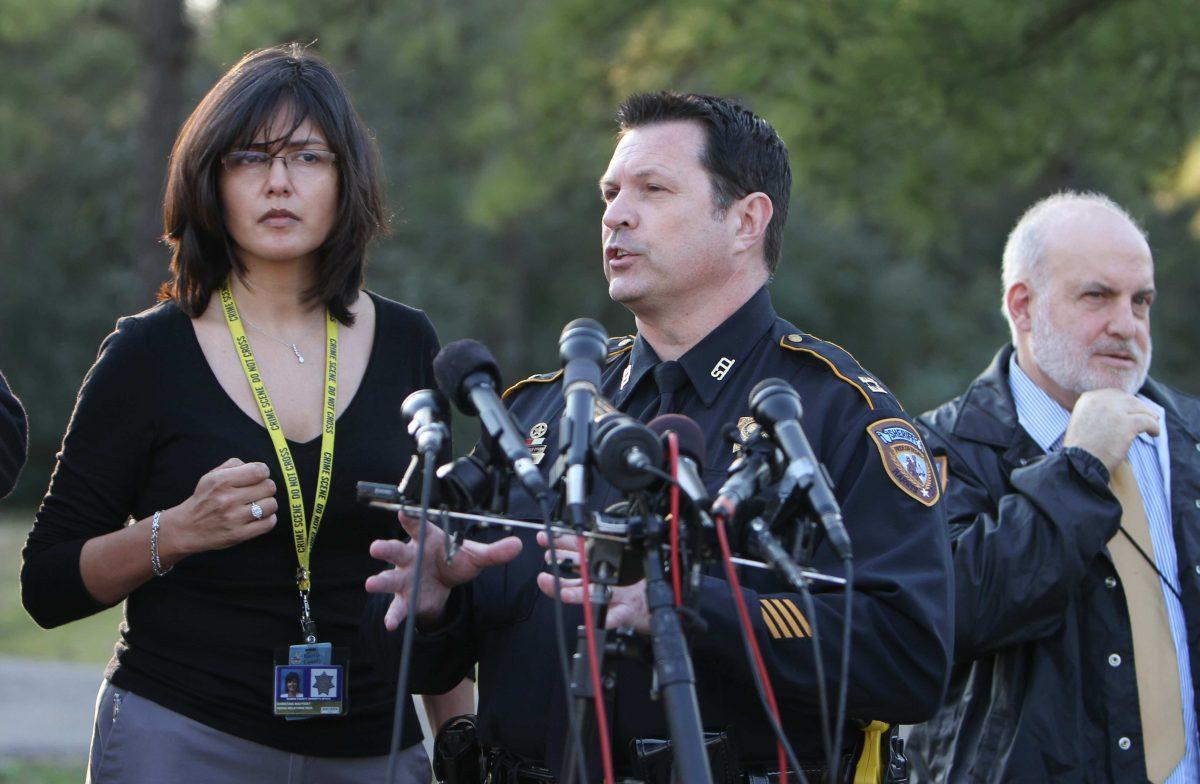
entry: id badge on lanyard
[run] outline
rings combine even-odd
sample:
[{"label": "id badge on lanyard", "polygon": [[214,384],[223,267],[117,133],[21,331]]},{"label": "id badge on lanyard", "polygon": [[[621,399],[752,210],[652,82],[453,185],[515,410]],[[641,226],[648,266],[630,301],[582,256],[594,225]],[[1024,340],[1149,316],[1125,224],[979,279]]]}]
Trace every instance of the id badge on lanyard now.
[{"label": "id badge on lanyard", "polygon": [[300,599],[302,644],[290,646],[286,664],[276,664],[273,687],[275,714],[294,718],[345,713],[347,688],[344,665],[333,663],[332,645],[319,642],[309,600],[311,589],[311,553],[330,494],[336,425],[338,322],[326,309],[326,362],[320,461],[311,522],[307,522],[299,478],[295,463],[254,356],[229,285],[220,290],[220,301],[233,343],[273,445],[284,479],[297,562],[296,584]]}]

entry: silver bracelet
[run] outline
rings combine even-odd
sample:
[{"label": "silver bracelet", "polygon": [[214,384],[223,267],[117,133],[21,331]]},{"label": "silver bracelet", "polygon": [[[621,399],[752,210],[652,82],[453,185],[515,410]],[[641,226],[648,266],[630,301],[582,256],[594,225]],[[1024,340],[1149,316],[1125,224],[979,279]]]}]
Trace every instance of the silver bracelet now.
[{"label": "silver bracelet", "polygon": [[151,526],[150,547],[150,551],[152,570],[155,576],[161,577],[170,572],[173,566],[164,570],[161,563],[158,546],[158,540],[160,524],[161,511],[156,511],[153,515]]}]

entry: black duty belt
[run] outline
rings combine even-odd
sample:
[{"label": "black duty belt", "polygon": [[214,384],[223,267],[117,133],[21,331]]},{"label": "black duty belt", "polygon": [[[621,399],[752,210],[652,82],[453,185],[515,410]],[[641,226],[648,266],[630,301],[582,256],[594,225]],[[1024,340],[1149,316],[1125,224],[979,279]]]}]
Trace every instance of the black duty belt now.
[{"label": "black duty belt", "polygon": [[[551,771],[500,748],[492,748],[485,753],[485,776],[483,780],[488,784],[554,784],[557,780]],[[752,766],[735,773],[728,780],[741,784],[777,784],[781,779],[781,774],[778,770]],[[828,776],[828,769],[823,764],[815,763],[801,768],[809,784],[835,784]],[[846,781],[853,780],[853,755],[847,755],[843,760],[843,769]],[[795,784],[801,781],[794,770],[789,770],[788,781]]]},{"label": "black duty belt", "polygon": [[[782,774],[778,770],[770,768],[750,766],[739,773],[739,781],[743,784],[776,784],[781,781]],[[836,784],[828,773],[828,768],[823,764],[814,762],[813,764],[802,764],[801,769],[807,782],[811,784]],[[848,782],[853,780],[854,755],[850,754],[845,756],[842,761],[843,776],[841,781]],[[798,784],[801,780],[793,768],[788,770],[788,784]]]},{"label": "black duty belt", "polygon": [[485,776],[484,781],[488,784],[553,784],[557,780],[550,770],[522,758],[502,748],[489,748],[484,755]]}]

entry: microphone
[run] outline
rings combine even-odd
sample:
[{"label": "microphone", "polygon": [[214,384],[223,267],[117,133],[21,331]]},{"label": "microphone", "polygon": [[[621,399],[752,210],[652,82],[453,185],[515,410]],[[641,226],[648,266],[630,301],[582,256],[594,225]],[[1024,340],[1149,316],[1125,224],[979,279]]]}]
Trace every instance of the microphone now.
[{"label": "microphone", "polygon": [[689,417],[678,414],[664,414],[648,422],[648,428],[663,438],[670,432],[675,432],[678,441],[679,455],[676,480],[678,485],[694,506],[704,514],[712,501],[701,476],[702,469],[706,452],[704,435],[697,423]]},{"label": "microphone", "polygon": [[[437,467],[437,478],[430,504],[434,507],[444,506],[454,511],[467,512],[483,508],[491,490],[492,473],[495,469],[474,455],[467,455]],[[415,497],[411,489],[418,482],[419,462],[415,457],[400,483],[396,484],[359,481],[356,486],[358,503],[369,505],[374,502],[385,504],[404,504],[415,505],[419,503],[419,497]]]},{"label": "microphone", "polygon": [[492,437],[506,460],[512,467],[519,481],[534,499],[543,502],[550,497],[550,489],[535,464],[523,438],[497,393],[500,382],[499,368],[490,351],[478,341],[466,339],[453,342],[442,348],[433,363],[434,374],[440,389],[465,414],[478,416],[485,432]]},{"label": "microphone", "polygon": [[449,442],[449,431],[444,421],[449,404],[441,393],[434,390],[422,389],[410,393],[402,403],[401,415],[407,430],[416,444],[417,451],[428,459],[435,459]]},{"label": "microphone", "polygon": [[577,525],[583,525],[587,495],[588,462],[591,451],[591,438],[602,364],[607,352],[607,337],[602,325],[591,319],[582,318],[572,321],[565,326],[559,339],[559,352],[563,367],[563,390],[565,406],[560,422],[560,455],[552,476],[558,476],[565,468],[565,506],[571,522]]},{"label": "microphone", "polygon": [[604,417],[596,429],[595,462],[599,471],[612,486],[623,493],[629,493],[644,490],[660,480],[663,455],[661,441],[656,433],[630,417],[622,414],[609,414]]},{"label": "microphone", "polygon": [[798,486],[805,490],[810,506],[821,522],[833,548],[842,559],[852,558],[851,543],[843,523],[840,507],[832,491],[832,484],[824,468],[817,459],[801,426],[802,407],[799,394],[786,381],[770,378],[760,382],[752,389],[749,400],[751,411],[755,419],[780,447],[790,463],[789,469],[797,468]]},{"label": "microphone", "polygon": [[[731,522],[737,517],[752,517],[760,513],[766,502],[759,496],[761,489],[772,482],[779,457],[776,447],[760,436],[742,444],[741,455],[729,466],[727,479],[718,491],[711,508],[711,514]],[[731,440],[737,440],[735,435]]]}]

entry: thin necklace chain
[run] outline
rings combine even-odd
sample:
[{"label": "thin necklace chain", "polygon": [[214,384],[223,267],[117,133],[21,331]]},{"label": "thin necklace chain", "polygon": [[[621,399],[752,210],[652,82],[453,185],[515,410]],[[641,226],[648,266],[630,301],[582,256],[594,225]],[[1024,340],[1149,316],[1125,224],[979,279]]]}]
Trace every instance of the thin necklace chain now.
[{"label": "thin necklace chain", "polygon": [[242,320],[264,336],[273,341],[281,345],[290,349],[296,357],[298,363],[305,364],[305,359],[296,342],[289,342],[274,336],[252,321],[244,316],[244,314],[239,314]]}]

